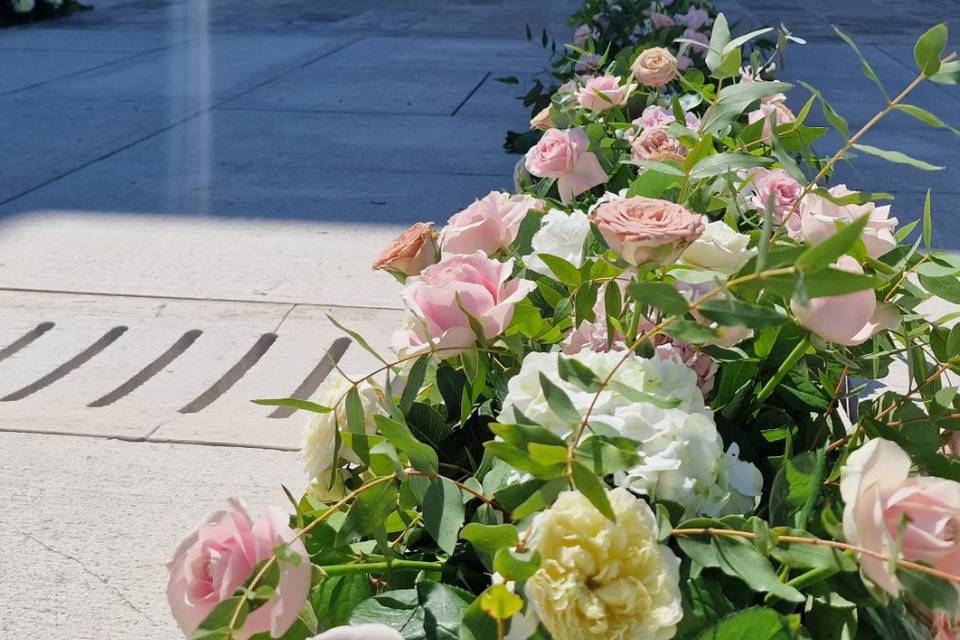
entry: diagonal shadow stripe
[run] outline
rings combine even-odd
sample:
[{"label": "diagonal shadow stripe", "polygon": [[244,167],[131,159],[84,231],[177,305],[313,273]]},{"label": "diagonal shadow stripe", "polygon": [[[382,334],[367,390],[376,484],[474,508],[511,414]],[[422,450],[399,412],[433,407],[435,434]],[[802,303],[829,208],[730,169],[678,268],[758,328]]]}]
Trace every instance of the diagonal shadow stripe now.
[{"label": "diagonal shadow stripe", "polygon": [[3,402],[20,400],[50,385],[64,377],[100,353],[118,339],[128,328],[124,326],[118,326],[111,329],[95,342],[84,350],[43,377],[28,385],[1,398]]},{"label": "diagonal shadow stripe", "polygon": [[179,413],[195,413],[202,410],[214,402],[242,378],[260,359],[270,348],[278,338],[276,333],[267,333],[260,336],[254,344],[219,380],[189,403],[179,410]]},{"label": "diagonal shadow stripe", "polygon": [[[352,341],[348,338],[342,337],[335,340],[320,361],[293,393],[291,397],[303,400],[308,400],[315,393],[317,389],[343,356]],[[293,414],[296,409],[291,407],[279,407],[269,414],[268,418],[286,418]]]},{"label": "diagonal shadow stripe", "polygon": [[50,322],[45,322],[38,325],[27,333],[4,348],[0,349],[0,361],[1,361],[13,355],[27,346],[39,338],[54,327],[56,323]]}]

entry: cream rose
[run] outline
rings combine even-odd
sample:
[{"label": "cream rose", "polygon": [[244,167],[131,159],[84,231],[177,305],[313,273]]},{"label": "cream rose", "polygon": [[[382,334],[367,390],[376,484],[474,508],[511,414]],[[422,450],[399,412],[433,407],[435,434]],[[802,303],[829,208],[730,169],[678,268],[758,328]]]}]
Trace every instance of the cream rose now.
[{"label": "cream rose", "polygon": [[[956,536],[960,528],[960,483],[935,477],[914,477],[910,476],[911,460],[907,453],[892,441],[876,438],[851,453],[841,471],[840,490],[844,501],[843,528],[847,542],[883,554],[892,553],[901,534],[900,557],[907,560],[922,562],[942,571],[955,575],[960,574],[960,539]],[[883,560],[863,555],[859,558],[862,570],[877,586],[894,595],[899,593],[900,585],[895,576],[890,574]]]},{"label": "cream rose", "polygon": [[665,48],[655,47],[643,51],[633,63],[631,69],[635,77],[640,84],[649,87],[661,87],[672,81],[677,75],[678,71],[676,58]]},{"label": "cream rose", "polygon": [[691,213],[683,207],[667,201],[637,196],[620,200],[613,200],[597,206],[591,214],[591,220],[614,252],[630,264],[634,266],[654,261],[664,265],[673,262],[687,246],[700,237],[704,230],[703,216]]},{"label": "cream rose", "polygon": [[703,234],[696,240],[682,253],[680,258],[682,262],[689,265],[723,273],[729,275],[740,270],[754,254],[756,250],[748,248],[750,237],[744,234],[739,233],[722,221],[715,221],[706,224]]},{"label": "cream rose", "polygon": [[540,552],[541,566],[525,585],[526,596],[534,603],[541,622],[555,640],[664,640],[672,638],[683,615],[679,585],[679,560],[668,547],[658,543],[656,518],[648,505],[620,487],[607,493],[617,521],[610,522],[580,492],[563,492],[552,506],[536,517],[530,547]]},{"label": "cream rose", "polygon": [[423,268],[437,261],[438,253],[435,236],[430,223],[418,222],[393,239],[383,248],[374,261],[372,268],[376,270],[388,270],[409,276],[418,274]]}]

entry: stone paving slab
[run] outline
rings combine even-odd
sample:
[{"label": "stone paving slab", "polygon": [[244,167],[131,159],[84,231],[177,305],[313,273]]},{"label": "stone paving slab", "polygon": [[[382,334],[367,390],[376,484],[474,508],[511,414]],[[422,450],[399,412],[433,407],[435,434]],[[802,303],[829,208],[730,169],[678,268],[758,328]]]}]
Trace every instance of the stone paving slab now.
[{"label": "stone paving slab", "polygon": [[[170,46],[186,40],[188,36],[171,33],[166,30],[148,30],[112,31],[106,32],[95,30],[70,28],[66,25],[77,24],[71,19],[60,22],[5,29],[0,40],[0,50],[8,50],[78,52],[145,52]],[[97,15],[100,14],[101,1],[97,1]]]},{"label": "stone paving slab", "polygon": [[100,67],[130,57],[131,53],[113,52],[71,51],[66,56],[64,51],[7,49],[2,51],[4,64],[0,68],[0,95],[11,93],[41,83],[71,75],[75,73]]},{"label": "stone paving slab", "polygon": [[0,610],[0,637],[9,640],[29,640],[41,637],[57,637],[75,640],[104,640],[108,638],[138,638],[168,640],[181,637],[168,613],[165,597],[166,564],[178,542],[209,512],[223,506],[227,497],[242,496],[254,518],[268,505],[286,505],[280,485],[285,483],[296,495],[304,486],[302,466],[296,453],[257,449],[126,442],[115,440],[0,432],[0,482],[4,487],[4,500],[0,502],[0,564],[5,588],[4,605]]}]

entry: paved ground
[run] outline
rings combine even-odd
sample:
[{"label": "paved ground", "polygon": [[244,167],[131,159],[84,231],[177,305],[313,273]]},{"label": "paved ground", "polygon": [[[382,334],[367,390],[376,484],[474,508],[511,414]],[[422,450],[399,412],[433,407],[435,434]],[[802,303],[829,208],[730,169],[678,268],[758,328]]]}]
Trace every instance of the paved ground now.
[{"label": "paved ground", "polygon": [[[0,177],[0,480],[6,491],[0,506],[0,577],[7,599],[0,613],[0,637],[20,640],[46,634],[85,639],[177,637],[163,602],[163,563],[182,533],[229,494],[244,495],[253,509],[282,500],[281,481],[297,492],[304,481],[295,454],[300,418],[274,417],[246,400],[308,389],[324,373],[318,365],[329,347],[349,370],[362,371],[370,362],[356,347],[343,348],[323,314],[329,312],[381,343],[396,321],[396,285],[366,270],[373,254],[399,227],[420,219],[440,220],[491,188],[507,187],[516,157],[500,152],[503,130],[524,126],[526,113],[495,77],[533,74],[543,66],[545,53],[522,38],[524,23],[559,35],[575,0],[217,0],[103,0],[94,11],[62,21],[0,32],[0,111],[5,115]],[[813,81],[855,125],[864,122],[881,99],[859,72],[855,56],[833,38],[827,24],[837,22],[864,43],[864,51],[891,89],[911,79],[910,43],[925,24],[947,14],[950,2],[779,2],[740,0],[720,4],[743,27],[782,20],[812,44],[793,50],[786,73]],[[897,194],[896,215],[911,220],[927,183],[935,188],[940,243],[957,248],[959,189],[950,177],[864,161],[846,172],[850,185]],[[866,142],[895,149],[960,168],[959,141],[899,116]],[[958,92],[929,86],[916,99],[957,126]]]}]

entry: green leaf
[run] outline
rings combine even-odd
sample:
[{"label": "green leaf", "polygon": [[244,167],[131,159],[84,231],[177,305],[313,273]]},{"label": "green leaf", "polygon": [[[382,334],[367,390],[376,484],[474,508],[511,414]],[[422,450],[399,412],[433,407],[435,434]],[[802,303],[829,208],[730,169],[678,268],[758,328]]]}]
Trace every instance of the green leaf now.
[{"label": "green leaf", "polygon": [[857,242],[868,221],[869,215],[864,215],[840,229],[834,234],[825,240],[805,250],[795,261],[796,268],[800,270],[808,270],[823,268],[827,266],[849,251]]},{"label": "green leaf", "polygon": [[326,314],[327,319],[335,326],[342,331],[347,334],[363,348],[379,361],[385,365],[390,364],[380,356],[377,351],[373,349],[365,339],[359,334],[347,328],[341,324],[333,317],[329,314]]},{"label": "green leaf", "polygon": [[950,130],[957,135],[960,135],[960,131],[948,125],[931,112],[916,106],[907,104],[896,104],[894,108],[909,115],[914,118],[934,128],[945,128]]},{"label": "green leaf", "polygon": [[530,578],[540,566],[540,557],[538,552],[534,550],[517,551],[512,548],[506,547],[500,549],[496,554],[494,561],[494,570],[506,579],[521,582]]},{"label": "green leaf", "polygon": [[723,47],[722,52],[724,54],[728,53],[755,38],[770,32],[773,31],[773,27],[767,27],[752,31],[744,35],[735,38],[731,40]]},{"label": "green leaf", "polygon": [[834,32],[850,46],[854,50],[860,61],[863,73],[869,79],[879,88],[882,93],[886,96],[886,92],[879,78],[859,49],[855,42],[838,28],[833,26]]},{"label": "green leaf", "polygon": [[754,607],[727,617],[698,635],[696,640],[793,640],[795,636],[786,620],[774,610],[768,608]]},{"label": "green leaf", "polygon": [[940,70],[936,73],[928,78],[937,83],[954,85],[960,83],[960,61],[955,60],[940,65]]},{"label": "green leaf", "polygon": [[427,368],[432,357],[428,354],[419,357],[410,370],[404,388],[399,405],[401,411],[406,415],[415,400],[423,384]]},{"label": "green leaf", "polygon": [[600,381],[591,369],[576,359],[570,358],[565,358],[561,355],[558,355],[558,371],[562,380],[569,382],[574,382],[584,390],[590,392],[596,392],[599,388]]},{"label": "green leaf", "polygon": [[800,454],[786,461],[777,472],[770,493],[770,519],[773,524],[794,526],[805,529],[810,513],[810,509],[819,497],[824,465],[822,452],[813,452],[807,451]]},{"label": "green leaf", "polygon": [[447,478],[440,477],[432,479],[426,493],[423,504],[423,519],[425,528],[440,548],[449,554],[453,553],[461,526],[464,520],[464,509],[462,495],[459,487]]},{"label": "green leaf", "polygon": [[669,395],[660,396],[644,392],[615,379],[611,379],[608,385],[609,388],[621,394],[626,398],[634,402],[648,404],[665,409],[670,409],[675,408],[681,404],[681,401]]},{"label": "green leaf", "polygon": [[804,287],[809,298],[835,296],[870,289],[875,289],[884,284],[884,279],[869,275],[852,273],[832,268],[827,268],[811,272],[804,279]]},{"label": "green leaf", "polygon": [[945,168],[942,166],[934,165],[911,157],[901,152],[886,150],[869,145],[854,143],[852,146],[856,149],[881,158],[893,163],[909,165],[921,170],[928,171],[938,171]]},{"label": "green leaf", "polygon": [[238,629],[242,627],[249,612],[249,604],[246,598],[242,596],[234,596],[219,602],[200,624],[190,640],[226,640],[231,637],[230,623],[239,606],[240,611],[234,628]]},{"label": "green leaf", "polygon": [[670,285],[662,282],[632,282],[627,289],[627,294],[638,303],[655,307],[668,315],[679,315],[685,313],[689,306],[687,300]]},{"label": "green leaf", "polygon": [[582,419],[581,414],[575,407],[565,391],[551,381],[543,373],[539,373],[539,380],[549,407],[559,418],[570,424],[578,424]]},{"label": "green leaf", "polygon": [[351,435],[352,448],[359,458],[366,463],[369,461],[369,448],[366,431],[364,411],[357,386],[353,385],[349,390],[344,401],[348,429]]},{"label": "green leaf", "polygon": [[922,286],[930,293],[953,303],[960,304],[960,279],[953,275],[940,277],[933,277],[927,276],[920,274],[919,279]]},{"label": "green leaf", "polygon": [[664,329],[664,333],[669,336],[678,340],[692,344],[701,344],[718,338],[719,334],[716,330],[692,320],[681,319],[673,322]]},{"label": "green leaf", "polygon": [[[802,543],[781,543],[771,548],[770,555],[780,562],[793,568],[808,569],[821,569],[836,572],[850,572],[857,571],[859,566],[850,554],[831,547]],[[780,527],[772,530],[774,536],[789,535],[810,538],[815,537],[805,531],[791,528]]]},{"label": "green leaf", "polygon": [[941,58],[947,39],[947,25],[942,23],[931,28],[922,35],[917,41],[914,48],[914,57],[919,71],[926,76],[932,76],[940,70]]},{"label": "green leaf", "polygon": [[699,311],[707,318],[726,326],[743,326],[756,329],[773,326],[779,326],[789,319],[781,313],[769,308],[752,305],[735,299],[719,299],[715,298],[704,301],[699,307]]},{"label": "green leaf", "polygon": [[705,59],[708,68],[712,71],[718,68],[721,64],[723,51],[730,41],[730,33],[727,21],[723,13],[717,15],[712,27],[709,48],[706,54]]},{"label": "green leaf", "polygon": [[738,171],[769,165],[773,160],[768,158],[746,154],[730,152],[726,152],[710,156],[696,164],[690,172],[690,179],[701,179]]},{"label": "green leaf", "polygon": [[613,511],[607,495],[606,487],[594,472],[575,459],[571,466],[574,485],[605,517],[616,523],[616,517]]},{"label": "green leaf", "polygon": [[464,613],[462,624],[459,631],[459,640],[490,640],[497,637],[498,629],[497,622],[484,611],[481,606],[482,593],[471,604]]},{"label": "green leaf", "polygon": [[677,636],[685,638],[690,637],[708,627],[715,625],[717,620],[735,612],[735,607],[725,595],[723,587],[714,580],[708,580],[701,578],[681,582],[682,601],[684,613],[677,630]]},{"label": "green leaf", "polygon": [[520,612],[523,607],[523,599],[513,593],[502,583],[498,583],[493,585],[481,594],[480,599],[481,608],[489,615],[497,620],[506,621],[511,619],[513,615]]},{"label": "green leaf", "polygon": [[295,398],[282,398],[280,399],[263,399],[251,400],[255,404],[266,406],[272,406],[285,407],[317,413],[328,413],[332,411],[332,408],[308,401]]},{"label": "green leaf", "polygon": [[701,125],[702,132],[713,135],[717,134],[729,125],[737,118],[755,101],[768,96],[787,92],[791,85],[783,82],[764,82],[736,83],[723,88],[719,93],[716,105],[706,113]]},{"label": "green leaf", "polygon": [[351,505],[336,537],[336,546],[342,546],[351,542],[358,536],[371,536],[377,528],[382,527],[388,516],[397,506],[398,491],[394,482],[384,482],[360,493]]},{"label": "green leaf", "polygon": [[923,219],[922,235],[925,251],[929,253],[931,251],[932,239],[932,226],[931,203],[931,190],[928,189],[925,196],[923,208]]},{"label": "green leaf", "polygon": [[945,613],[950,620],[955,620],[960,614],[957,592],[954,585],[947,581],[910,569],[898,568],[897,575],[907,593],[912,598],[930,608]]},{"label": "green leaf", "polygon": [[538,254],[543,261],[551,270],[560,282],[572,288],[577,286],[581,281],[581,277],[579,271],[573,264],[562,258],[548,254]]},{"label": "green leaf", "polygon": [[329,628],[347,624],[351,613],[358,604],[373,595],[373,588],[368,576],[360,573],[335,576],[327,576],[316,590],[312,599],[316,604],[316,610],[321,616],[319,622],[325,628]]},{"label": "green leaf", "polygon": [[381,415],[376,415],[374,418],[380,432],[399,450],[407,454],[413,467],[420,471],[434,473],[438,470],[439,462],[436,451],[430,446],[417,440],[408,429],[406,425]]},{"label": "green leaf", "polygon": [[494,525],[486,525],[473,522],[464,526],[459,536],[468,541],[476,548],[492,554],[502,548],[516,545],[518,540],[517,530],[510,524]]}]

